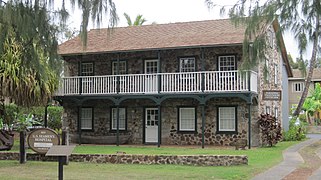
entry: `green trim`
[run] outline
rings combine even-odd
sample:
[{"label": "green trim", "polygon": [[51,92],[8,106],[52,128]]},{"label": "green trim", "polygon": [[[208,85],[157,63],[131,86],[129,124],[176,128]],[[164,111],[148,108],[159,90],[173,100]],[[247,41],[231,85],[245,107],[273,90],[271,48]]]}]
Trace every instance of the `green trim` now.
[{"label": "green trim", "polygon": [[87,55],[104,54],[108,54],[123,53],[144,52],[157,51],[172,50],[189,49],[202,48],[206,48],[225,47],[236,47],[241,46],[244,44],[242,43],[236,43],[232,44],[221,44],[205,45],[187,46],[182,46],[163,48],[158,48],[140,49],[127,50],[111,51],[104,51],[90,52],[86,52],[66,54],[59,54],[63,57],[66,57],[84,55],[84,54]]},{"label": "green trim", "polygon": [[[80,126],[81,130],[81,131],[88,132],[94,132],[94,107],[90,106],[81,106],[81,112],[79,113],[82,113],[82,109],[85,108],[91,109],[92,113],[92,129],[84,129],[81,127]],[[82,116],[80,116],[80,123],[82,120]],[[82,123],[79,124],[82,125]]]},{"label": "green trim", "polygon": [[[111,65],[110,66],[111,70],[110,71],[110,75],[113,75],[113,63],[117,62],[116,63],[118,62],[117,58],[116,60],[111,60]],[[128,74],[128,60],[119,60],[119,62],[125,62],[126,74]],[[117,71],[115,75],[119,75],[117,73]],[[116,68],[117,70],[117,67]]]},{"label": "green trim", "polygon": [[[144,106],[143,109],[143,119],[142,121],[143,125],[142,123],[143,131],[143,138],[142,136],[143,140],[143,144],[158,144],[158,142],[146,142],[146,136],[145,138],[146,134],[146,109],[151,108],[159,110],[158,109],[158,107],[156,106]],[[160,111],[159,113],[158,111],[158,116],[159,116]],[[158,121],[158,125],[159,127],[159,123]]]},{"label": "green trim", "polygon": [[[238,106],[236,105],[221,105],[217,107],[217,123],[216,134],[237,134],[238,132]],[[219,113],[219,108],[223,108],[221,107],[234,107],[235,109],[235,130],[233,131],[221,131],[219,130],[220,122],[219,124],[220,120]]]},{"label": "green trim", "polygon": [[177,56],[178,62],[178,68],[177,72],[181,72],[181,68],[180,70],[181,64],[181,59],[184,58],[194,58],[194,61],[195,67],[194,71],[189,71],[192,72],[197,72],[198,71],[197,68],[198,66],[197,65],[198,59],[197,61],[197,56],[195,55],[193,56]]},{"label": "green trim", "polygon": [[123,94],[101,95],[81,95],[59,96],[55,96],[54,99],[59,100],[70,100],[74,101],[78,104],[80,104],[88,100],[96,100],[107,99],[111,101],[115,104],[119,104],[124,101],[126,100],[133,99],[149,99],[153,101],[157,104],[159,104],[164,101],[168,99],[187,98],[192,98],[198,101],[202,104],[204,104],[209,100],[213,98],[220,98],[233,97],[243,99],[246,103],[251,103],[253,98],[255,98],[259,95],[248,91],[244,92],[239,92],[217,93],[192,93],[186,94],[188,93],[180,94],[136,94],[131,95]]},{"label": "green trim", "polygon": [[[110,132],[114,133],[117,132],[117,128],[113,129],[112,127],[113,123],[113,119],[111,118],[113,118],[112,114],[113,116],[113,111],[111,110],[116,109],[118,108],[115,106],[110,106],[110,114],[109,112],[110,116]],[[127,132],[128,129],[127,128],[128,122],[127,107],[121,106],[119,106],[119,109],[125,109],[125,129],[119,129],[120,132]]]},{"label": "green trim", "polygon": [[248,111],[249,115],[248,122],[248,149],[251,149],[251,104],[248,104]]},{"label": "green trim", "polygon": [[[177,106],[177,133],[192,134],[197,134],[197,106]],[[180,130],[180,109],[184,109],[182,108],[194,108],[195,115],[193,116],[195,116],[194,119],[194,130]]]}]

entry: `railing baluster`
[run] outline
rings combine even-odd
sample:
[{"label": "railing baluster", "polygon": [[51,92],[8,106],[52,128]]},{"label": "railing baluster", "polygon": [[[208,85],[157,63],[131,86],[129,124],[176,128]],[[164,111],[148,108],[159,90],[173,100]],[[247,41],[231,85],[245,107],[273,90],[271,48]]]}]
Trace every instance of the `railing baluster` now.
[{"label": "railing baluster", "polygon": [[249,71],[244,72],[232,71],[205,71],[201,72],[171,73],[143,74],[113,75],[101,76],[89,76],[67,77],[62,78],[62,81],[57,93],[62,96],[80,94],[102,94],[127,93],[131,94],[135,93],[170,93],[203,92],[207,92],[240,91],[250,91],[257,92],[257,73]]}]

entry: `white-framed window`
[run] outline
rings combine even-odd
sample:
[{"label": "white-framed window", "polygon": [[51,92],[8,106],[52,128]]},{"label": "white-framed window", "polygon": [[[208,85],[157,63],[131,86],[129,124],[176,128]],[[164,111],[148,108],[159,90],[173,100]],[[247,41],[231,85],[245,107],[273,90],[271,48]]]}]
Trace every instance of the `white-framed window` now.
[{"label": "white-framed window", "polygon": [[[119,108],[119,130],[126,130],[126,108]],[[113,130],[117,130],[117,108],[112,108],[112,114],[111,112],[112,116],[111,114],[112,119],[111,124],[112,122],[111,129]]]},{"label": "white-framed window", "polygon": [[93,76],[94,74],[94,68],[93,63],[81,63],[81,75],[84,76]]},{"label": "white-framed window", "polygon": [[117,74],[117,67],[118,61],[113,61],[112,64],[112,75],[117,75],[127,74],[127,65],[126,61],[122,60],[124,61],[119,61],[119,73]]},{"label": "white-framed window", "polygon": [[180,63],[180,72],[195,72],[196,68],[196,64],[195,57],[183,57],[185,58],[181,58],[179,59]]},{"label": "white-framed window", "polygon": [[148,60],[145,60],[145,74],[153,74],[158,73],[158,59],[152,59]]},{"label": "white-framed window", "polygon": [[278,120],[279,112],[278,113],[278,108],[276,106],[274,109],[274,115],[276,119],[277,120]]},{"label": "white-framed window", "polygon": [[266,114],[271,114],[271,110],[270,106],[266,106]]},{"label": "white-framed window", "polygon": [[276,64],[274,64],[274,83],[276,87],[278,83],[278,65]]},{"label": "white-framed window", "polygon": [[265,81],[270,82],[270,74],[271,76],[270,72],[269,67],[270,69],[270,61],[267,57],[265,60],[265,66],[263,72],[264,70],[264,75]]},{"label": "white-framed window", "polygon": [[196,108],[194,107],[180,107],[179,110],[179,131],[196,131]]},{"label": "white-framed window", "polygon": [[218,65],[219,71],[231,71],[236,70],[236,60],[234,55],[229,55],[227,56],[219,56],[218,59]]},{"label": "white-framed window", "polygon": [[93,128],[93,108],[81,108],[81,129],[84,130],[92,130]]},{"label": "white-framed window", "polygon": [[302,92],[304,88],[304,82],[295,82],[297,83],[293,83],[292,90],[292,92]]},{"label": "white-framed window", "polygon": [[236,127],[236,107],[219,107],[218,110],[218,131],[224,131],[233,132],[237,130]]}]

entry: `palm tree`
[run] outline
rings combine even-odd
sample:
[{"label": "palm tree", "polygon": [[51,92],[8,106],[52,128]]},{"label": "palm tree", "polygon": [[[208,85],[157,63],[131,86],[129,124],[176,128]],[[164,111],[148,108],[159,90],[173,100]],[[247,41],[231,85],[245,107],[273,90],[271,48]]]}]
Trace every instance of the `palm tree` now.
[{"label": "palm tree", "polygon": [[[308,72],[305,83],[305,88],[303,92],[297,108],[293,114],[293,116],[297,116],[301,110],[303,104],[307,96],[316,61],[317,53],[320,47],[319,41],[320,37],[320,26],[321,4],[320,0],[307,1],[305,0],[281,0],[277,1],[273,0],[267,0],[263,3],[258,1],[246,0],[238,0],[236,4],[231,6],[228,12],[235,24],[242,23],[246,25],[245,38],[243,45],[243,52],[245,63],[248,67],[257,64],[258,61],[266,59],[265,54],[267,45],[266,40],[266,34],[263,29],[267,27],[258,26],[258,24],[270,24],[276,19],[280,22],[280,27],[276,34],[278,37],[285,30],[290,30],[293,34],[298,43],[299,52],[301,57],[306,50],[308,45],[312,43],[312,54],[310,58]],[[249,58],[249,52],[250,43],[253,43],[252,50],[252,58]],[[213,7],[215,4],[210,0],[205,0],[209,7]],[[227,6],[223,6],[220,12],[225,12]]]},{"label": "palm tree", "polygon": [[133,23],[130,17],[127,13],[124,13],[124,15],[127,21],[128,26],[140,26],[144,24],[147,20],[145,18],[144,19],[142,15],[138,14],[136,17],[135,21]]},{"label": "palm tree", "polygon": [[103,19],[103,14],[109,14],[109,24],[112,28],[116,24],[118,19],[115,5],[112,0],[97,0],[93,1],[83,0],[78,0],[62,1],[61,10],[52,12],[54,3],[50,0],[10,0],[0,1],[0,75],[1,87],[0,96],[4,96],[9,98],[19,105],[29,105],[40,104],[47,101],[47,100],[57,88],[59,76],[62,68],[60,59],[57,53],[58,40],[59,27],[65,27],[68,13],[65,7],[65,2],[70,2],[73,7],[77,7],[82,10],[82,22],[80,32],[83,42],[84,50],[86,45],[88,21],[90,17],[95,24],[99,25]]}]

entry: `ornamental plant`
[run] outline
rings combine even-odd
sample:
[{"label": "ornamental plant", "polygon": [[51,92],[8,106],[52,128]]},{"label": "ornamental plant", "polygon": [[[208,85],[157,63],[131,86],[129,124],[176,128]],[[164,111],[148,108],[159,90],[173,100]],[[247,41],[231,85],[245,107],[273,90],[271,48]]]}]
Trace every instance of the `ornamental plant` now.
[{"label": "ornamental plant", "polygon": [[282,138],[282,130],[280,124],[281,123],[278,123],[275,117],[269,114],[261,114],[258,121],[259,125],[262,135],[262,141],[264,145],[273,146],[279,142]]},{"label": "ornamental plant", "polygon": [[306,130],[304,122],[299,120],[300,119],[293,118],[290,120],[289,129],[289,130],[285,132],[284,133],[283,140],[286,141],[300,141],[306,138]]}]

